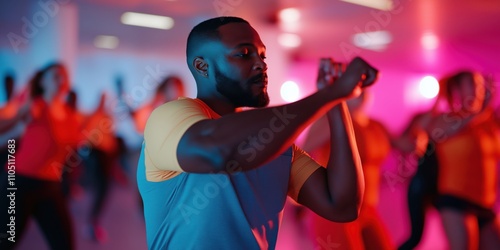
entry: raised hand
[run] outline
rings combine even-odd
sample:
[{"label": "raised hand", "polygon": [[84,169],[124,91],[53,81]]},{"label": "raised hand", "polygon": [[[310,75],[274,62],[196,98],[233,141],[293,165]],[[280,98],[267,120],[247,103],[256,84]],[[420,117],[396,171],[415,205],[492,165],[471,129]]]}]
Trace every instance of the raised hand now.
[{"label": "raised hand", "polygon": [[[359,57],[355,57],[347,66],[347,67],[337,80],[334,79],[339,76],[338,72],[334,71],[329,73],[324,73],[327,75],[323,75],[323,81],[322,83],[334,80],[330,83],[336,95],[343,98],[350,98],[358,96],[361,92],[363,88],[372,85],[376,80],[378,76],[378,70],[373,67],[365,61]],[[318,86],[321,84],[318,80]],[[334,67],[331,68],[335,69]]]}]

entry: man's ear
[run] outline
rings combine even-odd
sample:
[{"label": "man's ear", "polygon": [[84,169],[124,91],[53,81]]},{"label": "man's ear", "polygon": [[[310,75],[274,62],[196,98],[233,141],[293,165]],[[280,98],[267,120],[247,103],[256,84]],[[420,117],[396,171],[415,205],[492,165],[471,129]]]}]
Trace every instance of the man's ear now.
[{"label": "man's ear", "polygon": [[193,61],[193,67],[198,74],[202,77],[208,77],[208,64],[203,57],[195,57]]}]

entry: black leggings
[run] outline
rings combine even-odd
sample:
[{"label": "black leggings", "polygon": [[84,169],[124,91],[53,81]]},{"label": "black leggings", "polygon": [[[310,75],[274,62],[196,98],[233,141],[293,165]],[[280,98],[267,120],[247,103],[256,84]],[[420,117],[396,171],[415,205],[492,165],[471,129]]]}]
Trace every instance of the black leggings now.
[{"label": "black leggings", "polygon": [[115,154],[110,154],[105,152],[98,149],[94,149],[91,154],[92,160],[95,162],[88,168],[92,173],[92,182],[94,195],[91,207],[90,219],[92,224],[98,223],[104,209],[104,206],[110,190],[110,186],[112,178],[112,172],[113,166],[116,162],[116,158]]},{"label": "black leggings", "polygon": [[411,225],[411,232],[410,236],[398,249],[402,250],[413,249],[418,245],[422,237],[425,221],[425,213],[429,206],[433,204],[437,193],[437,182],[438,164],[435,152],[435,146],[429,142],[425,155],[419,160],[416,174],[413,177],[408,188],[407,200]]},{"label": "black leggings", "polygon": [[[60,182],[41,180],[27,177],[17,174],[15,176],[15,187],[18,189],[14,191],[9,190],[7,175],[5,171],[1,174],[0,193],[0,249],[13,249],[16,244],[21,240],[30,216],[33,216],[40,228],[51,249],[60,249],[69,250],[74,249],[74,242],[71,218],[69,212],[66,201],[63,196]],[[8,239],[13,236],[9,232],[15,233],[14,242]],[[7,225],[16,223],[13,227]],[[15,199],[11,199],[14,195]]]},{"label": "black leggings", "polygon": [[456,211],[464,212],[472,214],[476,217],[478,225],[480,229],[489,224],[494,222],[496,218],[496,215],[494,210],[490,208],[486,208],[476,204],[457,196],[451,195],[441,194],[436,199],[436,208],[439,210],[448,209],[452,209]]}]

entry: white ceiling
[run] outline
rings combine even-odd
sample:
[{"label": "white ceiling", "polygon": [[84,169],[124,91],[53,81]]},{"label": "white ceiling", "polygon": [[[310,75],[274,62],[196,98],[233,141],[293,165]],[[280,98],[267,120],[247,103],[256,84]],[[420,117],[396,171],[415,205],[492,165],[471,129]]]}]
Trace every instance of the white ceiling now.
[{"label": "white ceiling", "polygon": [[[394,0],[397,11],[383,13],[376,10],[335,0],[139,0],[65,0],[77,3],[79,15],[79,36],[80,44],[90,46],[96,35],[114,35],[120,37],[120,46],[160,54],[176,53],[184,50],[186,36],[192,26],[204,19],[222,14],[241,16],[258,25],[277,25],[276,13],[281,9],[289,7],[297,7],[301,12],[300,28],[296,33],[302,37],[303,42],[301,47],[290,52],[293,59],[316,59],[320,57],[329,56],[345,59],[342,48],[351,43],[352,35],[358,32],[381,28],[390,32],[393,40],[386,50],[379,52],[357,49],[352,51],[383,67],[387,67],[425,71],[438,68],[445,71],[463,61],[469,66],[473,66],[487,72],[499,72],[498,63],[500,44],[500,0]],[[120,15],[126,11],[133,11],[172,16],[175,20],[175,28],[167,31],[121,25],[119,21]],[[10,26],[18,28],[21,18],[32,5],[33,1],[23,0],[21,1],[2,1],[0,13],[0,30],[5,31],[11,30]],[[429,31],[435,33],[439,40],[438,48],[431,51],[425,51],[420,44],[421,35]],[[6,46],[8,42],[5,35],[1,35],[0,46]]]}]

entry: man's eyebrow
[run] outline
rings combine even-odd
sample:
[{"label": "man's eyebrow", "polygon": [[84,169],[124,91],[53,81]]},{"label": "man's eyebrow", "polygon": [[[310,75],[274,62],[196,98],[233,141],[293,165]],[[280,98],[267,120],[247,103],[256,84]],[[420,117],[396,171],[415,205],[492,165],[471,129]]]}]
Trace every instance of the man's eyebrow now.
[{"label": "man's eyebrow", "polygon": [[[235,48],[245,47],[247,46],[257,48],[255,45],[256,44],[250,43],[241,43],[237,45],[236,44]],[[262,44],[261,46],[265,49],[266,49],[266,46]]]}]

